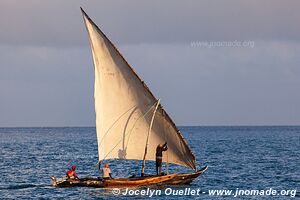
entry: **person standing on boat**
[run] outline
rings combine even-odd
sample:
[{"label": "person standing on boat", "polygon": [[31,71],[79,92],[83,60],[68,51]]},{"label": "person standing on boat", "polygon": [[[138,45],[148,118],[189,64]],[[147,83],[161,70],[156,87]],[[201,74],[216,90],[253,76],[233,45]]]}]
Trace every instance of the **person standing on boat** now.
[{"label": "person standing on boat", "polygon": [[167,143],[166,141],[163,145],[159,144],[156,149],[156,171],[157,175],[161,175],[162,167],[162,155],[163,151],[167,151],[168,147],[167,148]]},{"label": "person standing on boat", "polygon": [[76,166],[72,166],[71,170],[67,171],[66,175],[68,179],[78,179],[78,177],[76,173],[75,174]]},{"label": "person standing on boat", "polygon": [[102,169],[103,179],[112,179],[111,171],[107,162]]}]

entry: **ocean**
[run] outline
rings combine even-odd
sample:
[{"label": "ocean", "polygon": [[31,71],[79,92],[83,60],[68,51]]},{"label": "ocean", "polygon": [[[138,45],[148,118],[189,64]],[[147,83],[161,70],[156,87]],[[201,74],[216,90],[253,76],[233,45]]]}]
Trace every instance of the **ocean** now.
[{"label": "ocean", "polygon": [[[183,186],[158,188],[143,188],[133,189],[125,195],[126,190],[122,189],[117,196],[112,189],[88,188],[81,187],[67,188],[55,188],[51,186],[51,176],[63,177],[72,164],[77,166],[77,173],[79,177],[91,176],[98,176],[99,172],[95,166],[97,162],[97,149],[95,127],[36,128],[0,128],[0,147],[1,151],[0,162],[0,199],[7,199],[120,199],[132,198],[137,199],[177,199],[180,195],[180,199],[292,199],[299,199],[300,195],[300,126],[214,126],[202,127],[179,127],[182,133],[190,145],[197,158],[198,169],[208,164],[209,169],[191,184]],[[118,161],[108,161],[114,177],[124,177],[140,173],[141,161]],[[169,164],[169,172],[187,172],[191,170]],[[154,162],[146,162],[145,173],[155,173]],[[156,192],[151,198],[148,189]],[[197,194],[187,193],[193,189]]]}]

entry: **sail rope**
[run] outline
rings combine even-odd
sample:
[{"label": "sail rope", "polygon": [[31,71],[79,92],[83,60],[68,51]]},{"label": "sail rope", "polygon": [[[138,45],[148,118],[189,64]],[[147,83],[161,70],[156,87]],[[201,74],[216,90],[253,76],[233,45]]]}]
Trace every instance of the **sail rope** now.
[{"label": "sail rope", "polygon": [[109,132],[117,123],[123,116],[133,109],[137,107],[135,104],[134,106],[133,106],[117,118],[118,119],[114,121],[114,122],[105,133],[101,139],[100,140],[99,146],[101,146],[103,141],[104,141],[105,136],[106,136]]},{"label": "sail rope", "polygon": [[127,148],[131,134],[135,126],[139,120],[140,119],[146,116],[151,110],[155,108],[156,102],[147,110],[147,111],[144,115],[140,116],[135,122],[129,132],[129,133],[126,145],[125,145]]},{"label": "sail rope", "polygon": [[[146,113],[138,118],[135,122],[133,126],[130,131],[126,134],[125,133],[125,137],[127,134],[131,134],[132,131],[137,121],[139,121],[141,118],[146,116],[152,109],[152,107],[153,109],[156,103],[154,105],[150,107]],[[121,138],[113,148],[107,153],[103,159],[103,160],[117,147],[120,143],[121,141],[122,143],[123,138]]]},{"label": "sail rope", "polygon": [[[147,115],[156,105],[157,100],[146,112],[146,113],[139,117],[135,122],[129,132],[128,132],[124,135],[127,136],[127,135],[130,136],[132,132],[132,131],[136,124],[139,120]],[[106,159],[109,154],[120,144],[121,141],[122,143],[123,138],[121,138],[113,148],[105,155],[103,159],[98,161],[95,165],[95,167],[96,169],[98,165],[101,166],[98,164],[101,164],[101,161]],[[126,146],[128,145],[128,141],[130,140],[127,140],[127,142]],[[126,112],[128,112],[132,109],[130,109]],[[107,135],[107,132],[106,133]]]}]

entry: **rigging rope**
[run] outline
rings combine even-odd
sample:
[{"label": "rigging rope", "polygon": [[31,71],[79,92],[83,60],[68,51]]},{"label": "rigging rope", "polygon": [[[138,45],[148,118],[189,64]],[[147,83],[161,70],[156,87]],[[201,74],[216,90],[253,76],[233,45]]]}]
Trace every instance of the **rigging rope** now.
[{"label": "rigging rope", "polygon": [[[143,115],[138,118],[134,124],[131,130],[126,134],[125,135],[125,136],[130,133],[130,135],[137,121],[139,121],[141,118],[146,116],[152,109],[156,104],[156,101],[155,104],[149,108],[149,110]],[[112,150],[108,152],[105,156],[103,160],[115,149],[122,140],[122,137],[118,142],[113,148],[114,149],[110,149]]]},{"label": "rigging rope", "polygon": [[105,133],[101,139],[100,140],[99,147],[101,145],[103,140],[104,140],[104,138],[114,126],[116,124],[117,124],[118,121],[126,114],[131,110],[137,106],[135,105],[129,109],[117,118],[117,120],[115,120],[115,121],[109,128]]},{"label": "rigging rope", "polygon": [[[155,102],[147,111],[147,112],[136,120],[129,132],[129,133],[126,145],[125,145],[127,148],[129,141],[129,139],[134,128],[136,124],[139,120],[140,119],[143,117],[145,117],[154,107],[155,109]],[[126,134],[125,135],[126,137]]]},{"label": "rigging rope", "polygon": [[[133,126],[130,130],[130,131],[125,134],[126,137],[129,133],[129,137],[131,135],[132,131],[136,124],[141,118],[146,116],[156,105],[157,100],[156,102],[155,100],[155,103],[149,108],[145,114],[141,116],[134,122]],[[122,143],[123,138],[121,138],[113,148],[106,154],[102,160],[100,160],[95,164],[95,167],[96,169],[99,164],[99,168],[100,170],[100,165],[103,159],[104,160],[105,160],[106,157],[118,146],[121,141]],[[133,108],[137,106],[135,106],[133,107],[128,110],[117,119],[118,120]],[[107,135],[109,131],[112,127],[110,127],[108,131],[104,134]],[[126,146],[128,145],[128,143],[129,139],[128,138]],[[117,123],[115,121],[112,126]],[[103,140],[104,139],[102,139],[100,143],[100,145]],[[104,137],[105,136],[101,137],[104,138]]]}]

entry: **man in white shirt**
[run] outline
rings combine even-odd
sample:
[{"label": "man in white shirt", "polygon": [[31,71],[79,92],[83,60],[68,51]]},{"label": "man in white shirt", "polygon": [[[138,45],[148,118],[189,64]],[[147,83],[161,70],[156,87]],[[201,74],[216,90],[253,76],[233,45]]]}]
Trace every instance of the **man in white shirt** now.
[{"label": "man in white shirt", "polygon": [[102,169],[103,179],[112,179],[111,171],[107,162]]}]

